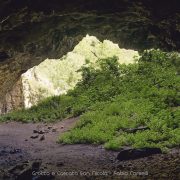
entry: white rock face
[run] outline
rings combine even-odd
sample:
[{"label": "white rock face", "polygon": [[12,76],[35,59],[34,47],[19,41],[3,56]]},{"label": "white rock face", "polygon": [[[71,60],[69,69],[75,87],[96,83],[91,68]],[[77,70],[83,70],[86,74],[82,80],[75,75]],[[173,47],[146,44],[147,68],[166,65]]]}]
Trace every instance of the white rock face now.
[{"label": "white rock face", "polygon": [[138,51],[124,49],[120,49],[118,45],[108,40],[105,40],[101,43],[96,37],[88,35],[82,39],[72,52],[67,53],[66,55],[59,59],[47,59],[37,66],[30,69],[25,73],[21,76],[24,101],[24,107],[27,108],[32,107],[30,106],[35,105],[40,101],[47,97],[56,95],[65,94],[69,90],[74,88],[77,83],[81,78],[81,74],[77,70],[81,68],[83,64],[85,64],[86,60],[91,61],[89,62],[94,63],[99,59],[103,59],[109,57],[117,56],[120,63],[126,63],[124,64],[134,63],[134,56],[139,57]]}]

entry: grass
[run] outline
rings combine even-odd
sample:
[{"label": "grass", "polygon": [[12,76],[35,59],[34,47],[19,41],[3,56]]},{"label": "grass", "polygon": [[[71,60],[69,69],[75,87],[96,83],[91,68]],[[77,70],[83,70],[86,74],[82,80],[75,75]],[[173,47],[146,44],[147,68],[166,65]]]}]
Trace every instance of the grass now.
[{"label": "grass", "polygon": [[[26,122],[31,121],[35,122],[40,121],[52,122],[58,119],[60,120],[72,116],[80,116],[80,120],[72,130],[59,137],[59,142],[68,144],[81,143],[104,144],[105,148],[110,149],[117,150],[123,146],[142,147],[159,147],[164,150],[180,145],[180,110],[179,106],[180,102],[179,89],[180,85],[179,68],[180,56],[175,53],[168,53],[157,50],[152,50],[148,51],[144,51],[136,64],[126,65],[120,65],[116,58],[110,58],[103,60],[99,60],[96,68],[90,66],[85,66],[81,69],[82,75],[82,80],[77,85],[74,90],[69,91],[66,95],[49,98],[37,105],[27,110],[13,112],[0,117],[1,120],[17,120]],[[145,130],[141,130],[131,133],[126,130],[139,127],[141,126],[149,127]]]}]

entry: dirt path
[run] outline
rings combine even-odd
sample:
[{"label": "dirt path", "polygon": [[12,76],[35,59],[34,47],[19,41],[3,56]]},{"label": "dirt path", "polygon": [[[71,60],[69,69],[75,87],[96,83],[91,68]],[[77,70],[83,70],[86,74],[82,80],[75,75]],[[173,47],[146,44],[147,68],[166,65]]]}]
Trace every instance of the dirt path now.
[{"label": "dirt path", "polygon": [[[84,145],[64,145],[56,143],[58,136],[72,128],[75,124],[78,118],[72,118],[61,122],[50,124],[39,123],[35,124],[31,123],[25,124],[17,122],[1,123],[0,126],[0,179],[42,179],[92,179],[147,179],[162,178],[174,179],[179,176],[179,150],[173,150],[171,153],[167,154],[156,155],[136,160],[119,162],[116,159],[118,152],[106,151],[102,146]],[[36,173],[34,177],[32,177],[32,167],[41,175]],[[136,174],[143,171],[143,175]],[[113,174],[116,174],[116,178]]]}]

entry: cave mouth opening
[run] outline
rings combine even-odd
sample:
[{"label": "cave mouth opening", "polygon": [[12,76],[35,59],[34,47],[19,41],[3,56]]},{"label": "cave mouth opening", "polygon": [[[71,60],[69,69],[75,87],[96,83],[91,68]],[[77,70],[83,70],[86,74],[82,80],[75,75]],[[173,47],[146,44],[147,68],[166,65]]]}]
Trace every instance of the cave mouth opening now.
[{"label": "cave mouth opening", "polygon": [[101,41],[94,36],[90,36],[87,34],[74,48],[71,52],[69,52],[62,57],[57,59],[46,59],[38,65],[31,68],[21,75],[18,81],[16,82],[11,91],[6,94],[5,102],[1,110],[2,113],[6,113],[11,111],[20,109],[25,108],[29,108],[37,104],[41,101],[48,97],[66,94],[68,90],[73,89],[79,80],[81,80],[81,73],[77,71],[88,61],[95,64],[97,60],[115,56],[118,58],[120,63],[130,64],[134,62],[134,57],[139,56],[138,51],[127,49],[119,48],[119,45],[112,42],[113,41],[107,40]]}]

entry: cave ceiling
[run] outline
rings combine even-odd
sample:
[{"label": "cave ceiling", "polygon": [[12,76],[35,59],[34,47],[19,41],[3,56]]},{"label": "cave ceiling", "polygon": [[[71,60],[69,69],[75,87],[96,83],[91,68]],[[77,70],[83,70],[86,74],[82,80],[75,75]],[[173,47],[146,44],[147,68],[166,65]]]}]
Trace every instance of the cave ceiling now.
[{"label": "cave ceiling", "polygon": [[73,49],[76,44],[87,34],[95,36],[100,40],[107,39],[119,44],[120,47],[131,49],[140,50],[152,48],[160,48],[169,51],[179,51],[180,47],[180,1],[176,0],[167,1],[157,0],[136,0],[132,1],[124,0],[22,0],[0,0],[0,100],[10,90],[22,73],[41,62],[46,58],[59,58]]}]

